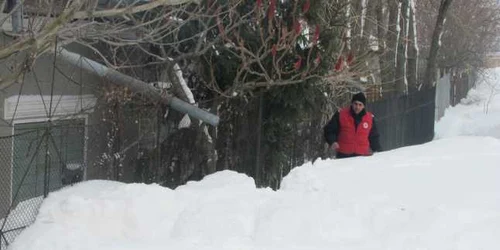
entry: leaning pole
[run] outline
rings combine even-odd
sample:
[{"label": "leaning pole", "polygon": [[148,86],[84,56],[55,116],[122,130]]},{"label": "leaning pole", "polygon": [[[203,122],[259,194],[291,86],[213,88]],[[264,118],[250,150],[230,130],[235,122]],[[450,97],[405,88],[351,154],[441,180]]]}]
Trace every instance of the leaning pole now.
[{"label": "leaning pole", "polygon": [[182,113],[188,114],[192,118],[198,119],[214,126],[217,126],[219,122],[219,117],[213,114],[188,103],[174,96],[167,94],[161,94],[158,89],[145,82],[119,72],[93,60],[76,53],[67,50],[59,46],[55,52],[57,57],[74,66],[79,67],[88,72],[107,79],[112,83],[126,87],[132,91],[140,94],[153,101],[159,101],[167,105],[173,109]]}]

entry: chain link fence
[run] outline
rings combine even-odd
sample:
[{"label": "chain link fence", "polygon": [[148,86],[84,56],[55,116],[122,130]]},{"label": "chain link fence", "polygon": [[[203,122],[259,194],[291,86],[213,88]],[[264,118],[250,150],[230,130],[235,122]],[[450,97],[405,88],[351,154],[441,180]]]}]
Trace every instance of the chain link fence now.
[{"label": "chain link fence", "polygon": [[6,249],[9,245],[21,231],[33,222],[43,199],[51,192],[65,186],[82,180],[84,173],[84,120],[72,120],[70,121],[58,121],[54,123],[42,122],[35,122],[16,124],[9,128],[13,130],[14,135],[6,137],[0,137],[0,174],[2,178],[0,186],[0,249]]}]

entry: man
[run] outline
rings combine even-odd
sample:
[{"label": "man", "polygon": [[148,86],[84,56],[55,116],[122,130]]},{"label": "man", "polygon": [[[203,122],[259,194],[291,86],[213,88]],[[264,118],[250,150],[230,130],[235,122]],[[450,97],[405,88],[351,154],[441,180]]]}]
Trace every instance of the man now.
[{"label": "man", "polygon": [[335,113],[333,117],[324,128],[324,133],[326,141],[330,147],[336,151],[336,158],[344,158],[358,156],[367,156],[371,155],[375,152],[382,150],[379,140],[379,134],[377,130],[375,120],[373,115],[365,110],[366,102],[366,96],[362,93],[358,93],[353,96],[350,107],[343,108]]}]

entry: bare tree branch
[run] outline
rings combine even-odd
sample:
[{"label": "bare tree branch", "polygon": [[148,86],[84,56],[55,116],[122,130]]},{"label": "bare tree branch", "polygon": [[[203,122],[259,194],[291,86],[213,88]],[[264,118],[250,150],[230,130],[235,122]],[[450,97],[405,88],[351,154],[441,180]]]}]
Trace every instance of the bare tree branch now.
[{"label": "bare tree branch", "polygon": [[128,15],[150,10],[162,6],[169,6],[180,5],[188,3],[194,3],[199,4],[201,0],[153,0],[148,3],[135,6],[129,6],[122,8],[105,10],[97,11],[80,11],[74,14],[74,18],[79,19],[89,18],[104,17],[108,17],[124,15]]}]

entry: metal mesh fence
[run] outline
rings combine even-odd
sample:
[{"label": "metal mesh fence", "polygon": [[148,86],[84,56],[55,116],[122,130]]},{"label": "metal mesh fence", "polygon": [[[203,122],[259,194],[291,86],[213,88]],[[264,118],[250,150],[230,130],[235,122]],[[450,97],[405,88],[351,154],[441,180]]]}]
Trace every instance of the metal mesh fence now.
[{"label": "metal mesh fence", "polygon": [[427,142],[433,139],[434,135],[435,101],[435,95],[436,89],[435,87],[413,93],[409,95],[382,100],[368,105],[368,109],[373,112],[377,120],[377,124],[380,134],[380,141],[384,150],[388,150],[406,146],[419,144]]},{"label": "metal mesh fence", "polygon": [[454,106],[460,103],[462,99],[466,97],[468,93],[469,90],[475,85],[477,78],[475,72],[468,72],[470,73],[466,73],[456,74],[451,77],[450,102],[450,106]]},{"label": "metal mesh fence", "polygon": [[40,122],[35,122],[16,124],[12,126],[14,136],[0,137],[0,174],[2,178],[0,186],[0,249],[5,249],[25,227],[29,226],[34,220],[43,199],[49,192],[59,189],[64,186],[82,180],[84,172],[84,120],[72,120],[70,121],[58,121],[54,123]]}]

